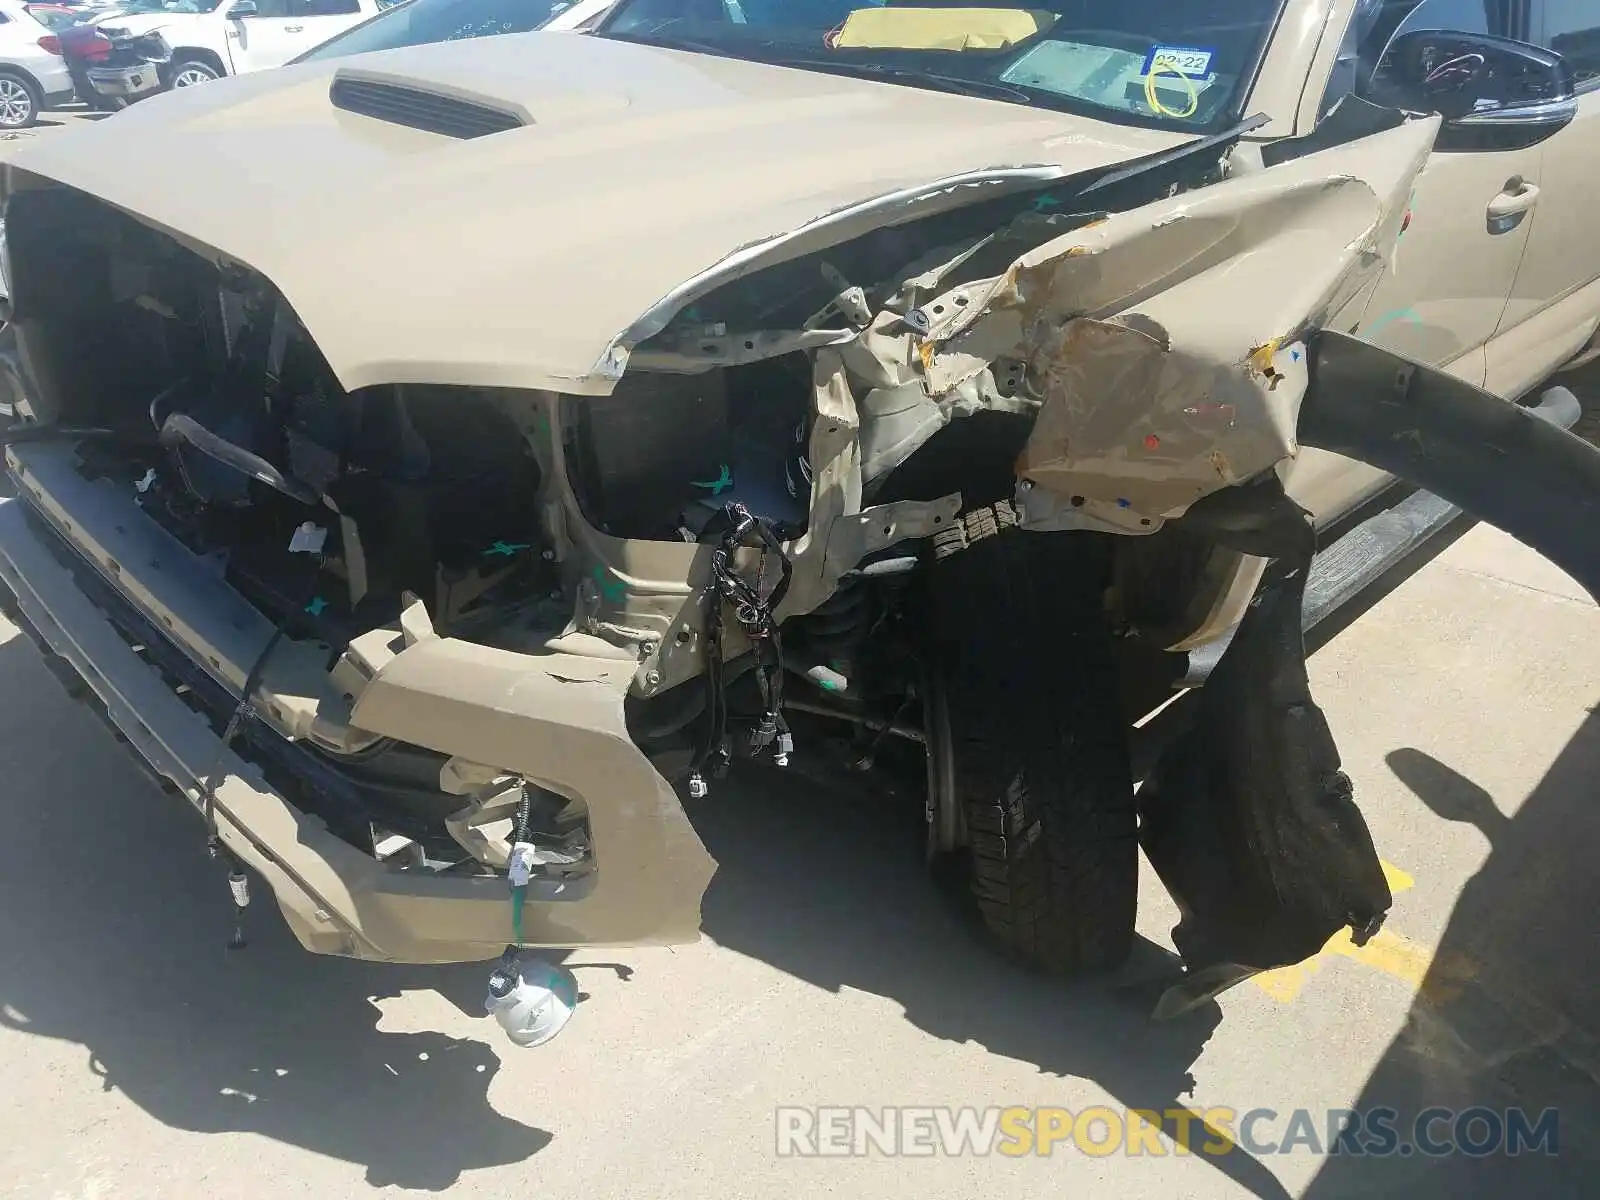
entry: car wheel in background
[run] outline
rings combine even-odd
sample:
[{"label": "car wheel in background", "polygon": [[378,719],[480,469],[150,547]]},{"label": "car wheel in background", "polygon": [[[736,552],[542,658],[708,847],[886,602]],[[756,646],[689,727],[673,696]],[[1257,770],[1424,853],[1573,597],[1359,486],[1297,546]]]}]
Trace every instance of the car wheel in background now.
[{"label": "car wheel in background", "polygon": [[220,72],[210,65],[202,61],[194,59],[185,59],[177,62],[172,66],[170,88],[179,88],[193,86],[214,81],[221,77]]},{"label": "car wheel in background", "polygon": [[0,71],[0,130],[13,130],[27,128],[35,124],[42,108],[42,101],[34,85],[22,76],[8,71]]}]

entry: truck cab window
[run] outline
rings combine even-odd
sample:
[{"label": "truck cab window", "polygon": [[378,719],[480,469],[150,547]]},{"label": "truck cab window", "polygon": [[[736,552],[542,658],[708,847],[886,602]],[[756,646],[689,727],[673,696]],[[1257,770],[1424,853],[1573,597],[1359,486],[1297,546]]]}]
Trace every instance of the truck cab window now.
[{"label": "truck cab window", "polygon": [[1561,54],[1571,66],[1575,80],[1580,87],[1600,80],[1600,0],[1544,0],[1537,8],[1538,29],[1535,40],[1538,44]]}]

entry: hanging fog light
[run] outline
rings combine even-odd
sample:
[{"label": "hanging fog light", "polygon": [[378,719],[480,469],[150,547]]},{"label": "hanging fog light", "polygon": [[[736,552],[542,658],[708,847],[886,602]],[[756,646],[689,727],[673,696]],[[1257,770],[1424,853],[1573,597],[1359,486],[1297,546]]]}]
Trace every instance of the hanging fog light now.
[{"label": "hanging fog light", "polygon": [[553,1039],[571,1019],[579,999],[576,977],[566,968],[534,956],[522,957],[509,949],[490,977],[486,1008],[514,1044],[527,1048],[543,1045]]}]

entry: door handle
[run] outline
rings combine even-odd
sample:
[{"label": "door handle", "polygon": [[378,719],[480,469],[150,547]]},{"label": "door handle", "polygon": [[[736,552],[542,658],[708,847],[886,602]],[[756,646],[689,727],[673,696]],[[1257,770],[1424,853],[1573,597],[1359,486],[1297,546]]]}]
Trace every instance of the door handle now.
[{"label": "door handle", "polygon": [[1508,232],[1520,223],[1520,218],[1535,206],[1540,196],[1540,188],[1518,177],[1514,177],[1506,182],[1503,190],[1490,201],[1487,207],[1487,219],[1490,233]]},{"label": "door handle", "polygon": [[285,32],[294,33],[303,32],[303,26],[299,24],[293,24],[284,26]]}]

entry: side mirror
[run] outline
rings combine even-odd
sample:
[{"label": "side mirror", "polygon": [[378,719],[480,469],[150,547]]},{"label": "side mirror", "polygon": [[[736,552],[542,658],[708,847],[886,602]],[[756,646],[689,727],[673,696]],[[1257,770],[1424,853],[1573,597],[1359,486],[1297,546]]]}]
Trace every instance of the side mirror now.
[{"label": "side mirror", "polygon": [[237,19],[258,15],[258,8],[254,0],[237,0],[228,8],[226,16],[230,19]]},{"label": "side mirror", "polygon": [[1367,98],[1378,103],[1415,112],[1439,113],[1445,121],[1441,144],[1447,133],[1459,149],[1464,141],[1478,148],[1501,148],[1538,142],[1573,121],[1578,111],[1573,73],[1561,55],[1529,44],[1491,36],[1434,30],[1416,30],[1399,35],[1389,45],[1371,78]]}]

